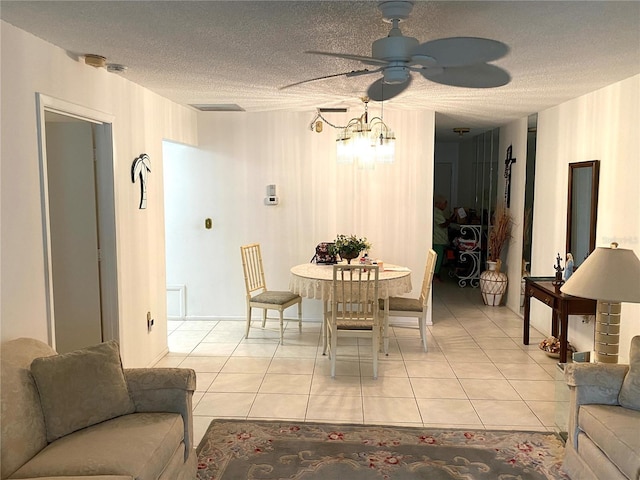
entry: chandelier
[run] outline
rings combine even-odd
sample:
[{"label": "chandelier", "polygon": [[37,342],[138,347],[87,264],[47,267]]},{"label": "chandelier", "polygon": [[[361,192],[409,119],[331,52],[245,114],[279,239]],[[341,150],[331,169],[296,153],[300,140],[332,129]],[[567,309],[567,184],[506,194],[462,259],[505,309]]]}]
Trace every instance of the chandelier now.
[{"label": "chandelier", "polygon": [[336,126],[326,120],[319,111],[311,124],[311,128],[318,132],[322,131],[322,123],[317,119],[322,119],[327,124],[339,130],[336,141],[337,162],[343,164],[357,164],[359,168],[375,168],[376,163],[393,163],[395,158],[395,136],[393,132],[380,117],[368,118],[368,97],[363,97],[364,112],[361,116],[349,120],[346,126]]}]

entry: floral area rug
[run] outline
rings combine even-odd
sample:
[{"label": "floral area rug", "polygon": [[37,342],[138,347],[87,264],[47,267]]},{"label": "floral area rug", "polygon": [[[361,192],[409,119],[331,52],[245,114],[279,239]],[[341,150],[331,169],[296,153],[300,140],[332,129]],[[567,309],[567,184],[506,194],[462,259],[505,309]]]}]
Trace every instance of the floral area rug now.
[{"label": "floral area rug", "polygon": [[565,442],[557,435],[550,432],[530,432],[467,430],[443,430],[413,427],[373,426],[275,421],[213,420],[198,447],[198,480],[255,480],[260,479],[345,480],[412,479],[449,480],[514,480],[570,479],[561,470]]}]

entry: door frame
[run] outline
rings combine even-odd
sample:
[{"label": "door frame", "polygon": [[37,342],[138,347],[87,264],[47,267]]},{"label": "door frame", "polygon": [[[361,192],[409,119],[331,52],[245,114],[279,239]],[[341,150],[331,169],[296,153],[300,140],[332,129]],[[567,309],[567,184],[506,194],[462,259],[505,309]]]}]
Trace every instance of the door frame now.
[{"label": "door frame", "polygon": [[113,138],[113,125],[115,116],[49,96],[38,92],[36,96],[37,126],[43,230],[43,248],[45,264],[45,282],[48,343],[55,349],[55,326],[50,219],[48,183],[48,168],[46,150],[45,112],[47,111],[93,123],[95,127],[95,171],[97,210],[98,236],[100,247],[100,287],[102,318],[102,336],[104,341],[113,339],[119,340],[119,316],[115,207],[115,170]]}]

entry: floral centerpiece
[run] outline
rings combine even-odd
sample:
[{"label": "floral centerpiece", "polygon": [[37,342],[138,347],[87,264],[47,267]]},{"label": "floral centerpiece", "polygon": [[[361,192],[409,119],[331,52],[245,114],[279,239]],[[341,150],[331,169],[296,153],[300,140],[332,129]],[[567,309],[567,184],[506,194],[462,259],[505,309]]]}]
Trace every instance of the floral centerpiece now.
[{"label": "floral centerpiece", "polygon": [[[558,338],[552,336],[542,340],[539,344],[539,348],[551,357],[558,358],[561,346]],[[567,349],[570,354],[577,350],[567,341]]]},{"label": "floral centerpiece", "polygon": [[371,249],[371,245],[366,238],[360,238],[354,235],[347,236],[347,235],[340,234],[335,239],[331,248],[331,253],[340,255],[341,259],[346,259],[349,264],[352,258],[357,258],[362,251]]}]

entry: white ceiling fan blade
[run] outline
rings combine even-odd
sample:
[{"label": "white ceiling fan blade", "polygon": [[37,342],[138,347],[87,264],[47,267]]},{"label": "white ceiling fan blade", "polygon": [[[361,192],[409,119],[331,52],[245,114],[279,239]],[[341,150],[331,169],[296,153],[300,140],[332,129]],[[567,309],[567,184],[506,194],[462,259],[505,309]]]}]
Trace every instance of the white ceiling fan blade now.
[{"label": "white ceiling fan blade", "polygon": [[385,101],[396,96],[402,92],[411,84],[412,79],[410,75],[406,82],[399,84],[385,84],[383,77],[377,80],[368,87],[367,94],[370,99],[376,101]]},{"label": "white ceiling fan blade", "polygon": [[369,74],[378,72],[382,70],[380,67],[379,69],[369,70],[370,69],[354,70],[349,72],[345,72],[334,74],[327,75],[310,79],[300,81],[277,88],[281,90],[293,87],[299,85],[311,82],[342,76],[351,77]]},{"label": "white ceiling fan blade", "polygon": [[319,55],[331,56],[346,59],[359,61],[366,64],[375,65],[386,65],[389,63],[386,61],[371,57],[349,54],[319,51],[311,50],[313,51],[305,51],[304,53]]},{"label": "white ceiling fan blade", "polygon": [[437,83],[453,86],[473,88],[492,88],[505,85],[510,82],[511,78],[508,72],[499,67],[489,64],[478,64],[458,67],[431,68],[420,69],[419,72],[427,79]]},{"label": "white ceiling fan blade", "polygon": [[494,40],[484,38],[470,37],[451,37],[430,41],[419,45],[411,52],[415,56],[422,55],[433,57],[436,61],[438,66],[445,67],[456,67],[484,63],[496,60],[506,55],[509,51],[509,47],[504,43]]}]

